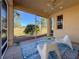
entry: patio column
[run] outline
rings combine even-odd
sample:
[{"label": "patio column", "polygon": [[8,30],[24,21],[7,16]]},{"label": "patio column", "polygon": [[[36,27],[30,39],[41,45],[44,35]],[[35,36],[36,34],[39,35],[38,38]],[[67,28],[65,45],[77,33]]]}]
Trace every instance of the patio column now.
[{"label": "patio column", "polygon": [[47,36],[49,36],[51,32],[51,19],[49,17],[47,20]]},{"label": "patio column", "polygon": [[14,29],[13,25],[14,21],[13,16],[13,0],[7,0],[8,8],[8,47],[14,46],[13,45],[13,35],[14,37],[13,33],[13,29]]}]

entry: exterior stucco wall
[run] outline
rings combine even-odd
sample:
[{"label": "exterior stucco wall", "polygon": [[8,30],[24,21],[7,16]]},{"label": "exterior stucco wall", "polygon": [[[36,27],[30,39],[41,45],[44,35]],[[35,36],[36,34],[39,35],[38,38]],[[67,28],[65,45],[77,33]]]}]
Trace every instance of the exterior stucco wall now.
[{"label": "exterior stucco wall", "polygon": [[[77,6],[74,6],[70,8],[60,11],[52,15],[53,19],[54,17],[55,22],[54,31],[54,35],[56,38],[60,38],[64,37],[65,34],[68,34],[71,40],[75,42],[79,43],[79,5],[75,5]],[[60,15],[63,14],[63,29],[62,30],[58,30],[57,27],[57,16]]]}]

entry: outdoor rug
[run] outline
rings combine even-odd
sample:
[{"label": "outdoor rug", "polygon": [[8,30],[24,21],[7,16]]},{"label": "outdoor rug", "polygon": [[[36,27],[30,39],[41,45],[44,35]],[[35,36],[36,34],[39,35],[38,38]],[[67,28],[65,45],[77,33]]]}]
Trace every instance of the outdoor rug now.
[{"label": "outdoor rug", "polygon": [[[40,44],[42,44],[46,42],[51,41],[52,40],[45,40],[41,39],[43,40],[38,40],[25,45],[21,45],[21,50],[23,57],[23,59],[41,59],[37,49],[37,45]],[[72,49],[68,46],[64,44],[60,43],[58,43],[58,46],[61,53],[62,59],[77,59],[78,52],[79,48],[79,45],[73,44],[73,50],[70,50]],[[58,59],[56,53],[54,51],[50,51],[48,55],[48,59]]]}]

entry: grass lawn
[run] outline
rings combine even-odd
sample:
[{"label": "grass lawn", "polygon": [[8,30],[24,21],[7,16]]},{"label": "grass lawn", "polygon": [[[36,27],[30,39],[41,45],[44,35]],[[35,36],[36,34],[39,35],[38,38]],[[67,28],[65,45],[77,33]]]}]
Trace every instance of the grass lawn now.
[{"label": "grass lawn", "polygon": [[26,28],[14,28],[14,35],[17,36],[22,36],[27,34],[24,33],[24,29]]}]

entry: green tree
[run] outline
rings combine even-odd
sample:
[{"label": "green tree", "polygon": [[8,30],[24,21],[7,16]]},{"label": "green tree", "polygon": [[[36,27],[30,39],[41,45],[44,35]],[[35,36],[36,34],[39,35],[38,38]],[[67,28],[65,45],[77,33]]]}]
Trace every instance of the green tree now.
[{"label": "green tree", "polygon": [[41,17],[41,23],[42,27],[46,27],[46,18]]},{"label": "green tree", "polygon": [[28,34],[33,35],[34,33],[39,31],[39,26],[37,25],[32,24],[28,24],[25,29],[24,32],[26,34]]},{"label": "green tree", "polygon": [[47,26],[46,19],[42,17],[41,17],[40,21],[41,19],[40,28],[41,31],[43,31],[41,30]]}]

